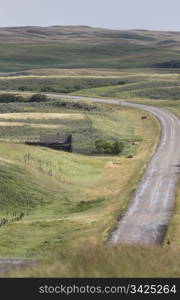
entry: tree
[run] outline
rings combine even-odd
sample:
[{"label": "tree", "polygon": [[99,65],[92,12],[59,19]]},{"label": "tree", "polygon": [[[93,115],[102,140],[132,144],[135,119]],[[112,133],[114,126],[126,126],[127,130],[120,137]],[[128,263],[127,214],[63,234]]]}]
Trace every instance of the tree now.
[{"label": "tree", "polygon": [[112,145],[111,147],[112,149],[112,153],[116,155],[121,153],[124,147],[124,144],[123,143],[119,141],[115,141]]},{"label": "tree", "polygon": [[117,155],[121,153],[124,147],[124,144],[123,143],[119,141],[115,141],[114,143],[111,143],[103,139],[97,139],[95,143],[96,149],[99,153],[106,154],[112,154]]},{"label": "tree", "polygon": [[110,154],[112,153],[111,144],[105,140],[104,139],[100,139],[96,141],[95,144],[96,148],[99,153],[103,153]]}]

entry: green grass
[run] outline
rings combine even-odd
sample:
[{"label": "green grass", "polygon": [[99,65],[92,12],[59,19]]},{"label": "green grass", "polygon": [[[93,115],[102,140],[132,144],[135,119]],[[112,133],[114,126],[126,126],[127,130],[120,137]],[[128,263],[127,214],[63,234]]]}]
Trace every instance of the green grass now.
[{"label": "green grass", "polygon": [[[14,276],[91,277],[179,277],[179,262],[178,258],[179,246],[179,191],[177,191],[177,200],[176,211],[168,230],[163,247],[111,247],[103,244],[116,224],[117,217],[124,212],[135,189],[157,141],[158,131],[157,122],[148,117],[147,124],[141,120],[142,113],[128,108],[118,108],[108,105],[89,104],[85,102],[77,106],[62,97],[60,100],[56,99],[37,104],[21,103],[0,104],[0,113],[15,112],[36,112],[45,113],[50,112],[87,114],[91,121],[94,139],[100,136],[113,141],[116,136],[125,143],[125,148],[121,156],[91,156],[76,154],[62,153],[47,149],[41,149],[8,143],[1,143],[0,151],[3,167],[2,186],[6,186],[10,179],[9,174],[13,173],[12,189],[16,193],[10,193],[11,198],[6,197],[10,206],[1,210],[1,218],[12,218],[14,211],[18,214],[22,211],[26,213],[22,220],[1,226],[1,239],[0,252],[1,256],[43,257],[39,265],[24,271],[17,272]],[[164,107],[179,116],[180,100],[178,100],[178,73],[145,71],[131,72],[127,70],[118,74],[118,79],[125,84],[86,89],[74,92],[75,94],[107,98],[124,99],[136,102]],[[34,132],[38,136],[42,129],[32,129],[31,125],[36,121],[29,119],[24,120],[17,117],[16,121],[25,122],[26,126],[22,128],[1,127],[1,140],[11,140],[31,137]],[[39,118],[35,123],[50,125],[61,125],[63,130],[72,130],[82,133],[81,138],[84,134],[81,130],[88,126],[84,120],[75,121],[72,119],[68,120],[46,119]],[[36,194],[31,197],[34,203],[31,207],[18,193],[22,188]],[[133,154],[135,159],[131,160],[126,159],[127,154]],[[6,122],[14,122],[13,118],[7,118]],[[14,205],[14,199],[19,199],[18,205]],[[171,241],[171,246],[166,245],[167,239]],[[81,148],[85,140],[77,146]],[[21,83],[21,79],[16,78],[17,82]],[[77,135],[77,143],[81,136]],[[137,141],[135,145],[131,145],[133,141]],[[53,132],[50,128],[45,131]],[[35,178],[42,178],[40,182]],[[86,134],[86,143],[89,138]],[[2,188],[5,199],[6,194]],[[169,94],[170,90],[175,92]]]},{"label": "green grass", "polygon": [[35,184],[35,179],[30,172],[27,171],[26,168],[21,167],[12,165],[1,165],[0,174],[0,188],[1,194],[0,205],[1,215],[3,211],[14,210],[24,210],[33,208],[45,204],[43,194],[43,190]]},{"label": "green grass", "polygon": [[179,73],[170,74],[172,73],[166,74],[161,74],[154,72],[154,74],[148,73],[138,73],[138,75],[132,77],[132,75],[126,76],[124,80],[123,77],[118,78],[125,82],[124,86],[121,85],[105,87],[100,87],[89,89],[85,89],[75,93],[75,94],[80,95],[89,96],[110,97],[124,99],[131,99],[129,100],[137,99],[142,100],[140,99],[153,100],[180,100],[180,94],[179,87],[180,89]]},{"label": "green grass", "polygon": [[138,103],[142,103],[166,108],[173,113],[178,116],[180,116],[180,80],[178,71],[172,73],[171,70],[166,70],[166,73],[161,73],[157,70],[147,70],[147,72],[139,70],[136,75],[132,72],[127,73],[127,71],[124,71],[124,77],[123,72],[119,78],[122,82],[125,78],[126,82],[125,85],[100,87],[88,89],[84,89],[80,91],[75,92],[72,94],[92,97],[98,97],[120,99]]},{"label": "green grass", "polygon": [[[41,257],[45,251],[51,251],[56,248],[68,249],[71,247],[75,249],[89,238],[97,242],[106,240],[112,227],[115,225],[117,216],[121,214],[127,205],[146,163],[153,151],[155,142],[157,142],[158,128],[157,122],[151,116],[145,124],[146,134],[142,128],[141,112],[129,108],[117,109],[111,106],[97,105],[97,110],[87,111],[91,118],[94,128],[100,128],[101,135],[111,138],[118,137],[126,143],[124,152],[119,156],[90,156],[73,153],[68,153],[56,151],[45,148],[31,147],[26,145],[1,142],[0,152],[1,176],[0,184],[1,208],[0,218],[12,219],[15,214],[24,213],[22,220],[5,224],[0,227],[1,232],[0,255],[5,256]],[[129,160],[125,157],[127,153],[135,154],[135,159]],[[132,141],[137,141],[137,145],[132,145]],[[24,130],[19,127],[17,133]]]},{"label": "green grass", "polygon": [[[31,43],[31,47],[29,47],[29,43],[22,43],[18,40],[18,44],[13,43],[13,47],[9,47],[9,43],[0,45],[0,53],[2,53],[0,57],[0,64],[1,72],[14,72],[37,68],[89,68],[127,68],[139,66],[140,67],[146,67],[147,59],[150,54],[152,55],[151,62],[154,54],[160,57],[156,60],[161,62],[160,56],[155,49],[150,50],[144,46],[135,45],[125,42],[122,46],[122,42],[113,42],[113,40],[107,43],[104,39],[93,45],[89,42],[80,41],[60,43],[59,41],[43,43],[39,41]],[[142,56],[135,62],[131,59],[121,60],[121,58],[127,54],[127,47],[129,56],[133,53],[134,57],[137,53],[142,52]],[[178,57],[177,53],[172,53],[172,57]],[[152,62],[147,65],[152,67]]]},{"label": "green grass", "polygon": [[7,90],[26,91],[52,92],[63,93],[68,93],[83,89],[96,87],[101,86],[115,85],[120,84],[124,82],[115,77],[116,78],[100,78],[70,77],[66,78],[60,77],[61,78],[55,77],[54,78],[47,76],[48,77],[34,76],[30,76],[18,77],[11,78],[13,77],[4,78],[6,77],[0,78],[0,90],[9,91]]}]

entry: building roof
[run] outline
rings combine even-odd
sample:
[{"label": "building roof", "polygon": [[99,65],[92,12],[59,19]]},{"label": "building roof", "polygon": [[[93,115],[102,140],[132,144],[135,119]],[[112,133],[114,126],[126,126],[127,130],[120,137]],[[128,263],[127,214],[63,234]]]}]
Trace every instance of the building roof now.
[{"label": "building roof", "polygon": [[40,138],[40,142],[43,143],[51,144],[54,143],[65,143],[68,137],[67,135],[61,135],[58,133],[55,135],[41,135]]}]

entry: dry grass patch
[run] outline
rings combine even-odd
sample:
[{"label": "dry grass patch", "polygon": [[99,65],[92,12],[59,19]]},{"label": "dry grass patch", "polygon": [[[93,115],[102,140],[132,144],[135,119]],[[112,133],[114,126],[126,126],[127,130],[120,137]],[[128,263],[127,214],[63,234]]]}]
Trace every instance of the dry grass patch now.
[{"label": "dry grass patch", "polygon": [[75,119],[79,120],[80,119],[84,119],[84,115],[83,114],[73,113],[3,113],[5,114],[0,114],[0,119],[8,120],[11,119],[15,120],[18,119],[25,120],[29,119],[40,120],[45,119],[43,120],[56,119]]},{"label": "dry grass patch", "polygon": [[33,124],[35,123],[31,124],[33,123],[28,124],[23,122],[0,122],[0,126],[5,127],[12,127],[10,126],[15,127],[13,126],[18,127],[27,126],[27,125],[34,128],[56,128],[54,129],[58,128],[60,128],[63,126],[59,125],[43,124]]},{"label": "dry grass patch", "polygon": [[173,215],[169,226],[168,229],[164,243],[165,245],[169,240],[173,247],[176,246],[180,246],[180,181],[179,181],[176,192],[176,199],[175,210]]},{"label": "dry grass patch", "polygon": [[119,246],[111,247],[106,245],[94,244],[91,242],[87,242],[86,244],[82,245],[77,249],[65,249],[57,248],[50,253],[49,254],[48,259],[43,260],[38,264],[24,271],[20,271],[10,276],[23,277],[73,277],[77,278],[90,277],[94,278],[103,277],[121,278],[126,277],[136,278],[149,277],[155,278],[160,277],[166,278],[167,277],[180,277],[179,248],[165,247],[164,248],[158,247]]}]

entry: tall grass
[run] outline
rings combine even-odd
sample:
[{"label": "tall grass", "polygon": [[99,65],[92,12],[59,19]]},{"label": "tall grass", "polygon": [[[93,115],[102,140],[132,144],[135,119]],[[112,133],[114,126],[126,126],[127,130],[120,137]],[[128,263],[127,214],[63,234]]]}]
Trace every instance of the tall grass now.
[{"label": "tall grass", "polygon": [[94,277],[92,278],[101,277],[114,277],[112,278],[124,277],[180,277],[180,271],[179,248],[170,246],[160,247],[155,247],[151,246],[147,247],[139,246],[118,246],[114,247],[107,245],[95,244],[91,241],[83,244],[78,248],[74,249],[63,249],[57,248],[51,253],[45,254],[46,258],[40,261],[40,263],[24,271],[25,272],[20,271],[14,276],[33,277]]}]

